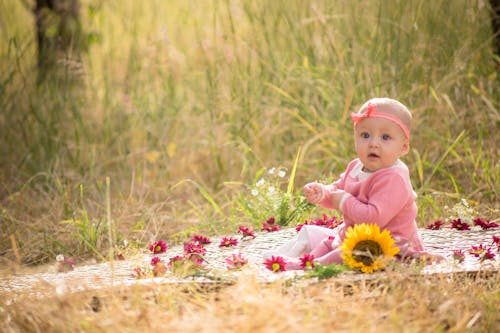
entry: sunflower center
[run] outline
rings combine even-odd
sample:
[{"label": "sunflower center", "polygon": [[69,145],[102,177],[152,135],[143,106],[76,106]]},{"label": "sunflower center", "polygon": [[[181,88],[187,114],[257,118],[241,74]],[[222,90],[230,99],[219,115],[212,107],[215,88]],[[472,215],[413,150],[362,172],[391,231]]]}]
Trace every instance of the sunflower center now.
[{"label": "sunflower center", "polygon": [[352,251],[353,257],[356,261],[361,262],[365,265],[368,266],[372,265],[375,260],[381,255],[383,254],[383,250],[379,243],[375,241],[371,240],[364,240],[357,243],[354,247]]}]

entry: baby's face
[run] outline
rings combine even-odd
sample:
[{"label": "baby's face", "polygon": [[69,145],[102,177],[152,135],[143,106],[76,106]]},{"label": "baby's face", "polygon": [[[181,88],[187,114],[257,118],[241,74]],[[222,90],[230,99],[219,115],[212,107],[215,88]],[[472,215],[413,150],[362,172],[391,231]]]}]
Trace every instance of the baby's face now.
[{"label": "baby's face", "polygon": [[365,167],[365,171],[369,171],[373,172],[383,168],[390,167],[396,162],[398,158],[405,154],[409,151],[409,141],[400,127],[392,121],[387,119],[374,117],[368,117],[359,122],[354,131],[356,152],[359,158]]}]

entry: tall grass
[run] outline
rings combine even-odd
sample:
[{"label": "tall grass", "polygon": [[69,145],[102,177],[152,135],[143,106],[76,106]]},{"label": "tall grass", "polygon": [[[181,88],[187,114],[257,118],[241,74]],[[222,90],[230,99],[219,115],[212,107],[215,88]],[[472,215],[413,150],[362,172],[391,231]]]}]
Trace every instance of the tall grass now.
[{"label": "tall grass", "polygon": [[[251,219],[236,208],[259,169],[280,166],[292,169],[298,149],[302,151],[294,177],[294,194],[309,180],[337,177],[354,154],[349,114],[371,96],[391,96],[411,107],[415,121],[411,153],[405,159],[411,169],[414,186],[419,195],[419,222],[422,226],[443,215],[443,206],[465,198],[477,203],[485,218],[498,218],[499,165],[498,160],[499,98],[498,66],[491,47],[493,37],[489,23],[489,8],[484,1],[240,1],[92,1],[82,1],[82,21],[93,41],[87,55],[79,62],[74,60],[61,63],[81,84],[69,90],[64,78],[36,85],[35,51],[33,18],[19,1],[7,0],[0,4],[1,37],[0,42],[1,171],[0,175],[1,225],[0,252],[5,260],[14,260],[12,239],[18,244],[21,262],[38,263],[52,259],[55,252],[71,249],[77,240],[61,222],[84,210],[94,222],[106,220],[106,177],[110,177],[110,208],[120,236],[145,241],[153,237],[168,237],[194,227],[216,232]],[[78,190],[83,183],[86,190],[82,201]]]}]

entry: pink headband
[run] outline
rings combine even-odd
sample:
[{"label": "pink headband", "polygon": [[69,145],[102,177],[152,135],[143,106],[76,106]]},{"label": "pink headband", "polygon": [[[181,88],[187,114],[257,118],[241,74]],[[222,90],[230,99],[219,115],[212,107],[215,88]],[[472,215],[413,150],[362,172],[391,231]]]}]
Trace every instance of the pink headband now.
[{"label": "pink headband", "polygon": [[369,102],[366,112],[360,114],[358,113],[351,113],[351,118],[354,123],[355,128],[359,122],[364,119],[370,117],[382,118],[390,120],[396,123],[401,128],[408,139],[410,139],[410,133],[406,125],[398,118],[389,114],[378,112],[375,111],[376,105]]}]

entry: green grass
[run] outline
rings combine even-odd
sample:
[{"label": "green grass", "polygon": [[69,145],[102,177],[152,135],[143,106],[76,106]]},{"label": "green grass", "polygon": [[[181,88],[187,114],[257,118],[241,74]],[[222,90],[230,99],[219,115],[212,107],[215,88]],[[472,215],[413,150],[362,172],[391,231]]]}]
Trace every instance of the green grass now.
[{"label": "green grass", "polygon": [[[498,161],[499,95],[498,60],[492,52],[493,37],[489,23],[489,8],[483,2],[457,1],[240,1],[148,1],[147,5],[132,1],[88,1],[82,4],[82,20],[91,45],[81,61],[69,60],[62,64],[70,75],[36,86],[34,23],[31,13],[17,1],[10,0],[0,3],[0,109],[1,141],[0,184],[1,222],[0,251],[2,260],[36,264],[52,260],[59,251],[82,257],[104,255],[109,248],[108,222],[113,220],[116,238],[145,242],[154,237],[177,238],[196,230],[214,234],[234,230],[235,225],[257,223],[256,217],[241,207],[252,199],[250,189],[259,171],[281,166],[293,175],[290,182],[281,182],[283,192],[298,199],[302,185],[309,181],[337,178],[354,154],[349,114],[371,96],[391,96],[411,107],[415,120],[411,153],[403,159],[410,167],[419,205],[418,223],[421,227],[445,215],[444,205],[450,206],[464,198],[473,203],[484,218],[498,219],[500,171]],[[84,216],[83,224],[71,229],[62,222],[76,216]],[[283,205],[284,216],[293,211],[294,205]],[[322,212],[303,212],[297,219]],[[12,242],[20,250],[16,257]]]}]

